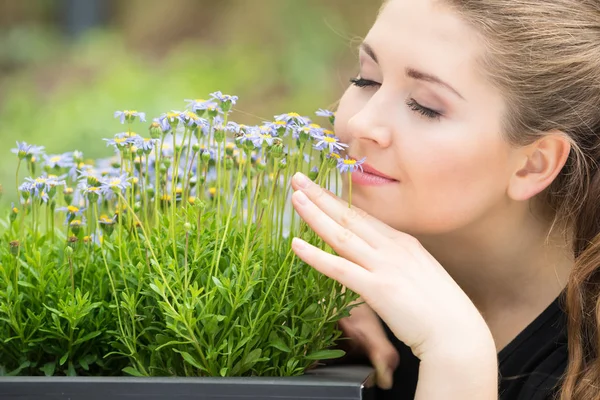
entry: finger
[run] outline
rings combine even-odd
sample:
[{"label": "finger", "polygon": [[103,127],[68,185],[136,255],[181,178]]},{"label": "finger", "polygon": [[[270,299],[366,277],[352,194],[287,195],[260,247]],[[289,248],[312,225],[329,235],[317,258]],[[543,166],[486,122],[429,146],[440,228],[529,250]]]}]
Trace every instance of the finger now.
[{"label": "finger", "polygon": [[389,341],[385,338],[381,340],[381,345],[371,349],[369,352],[369,358],[376,371],[376,379],[377,385],[383,389],[390,389],[393,384],[393,374],[399,363],[399,355],[397,351]]},{"label": "finger", "polygon": [[350,230],[341,226],[326,214],[318,207],[301,191],[297,191],[292,196],[292,203],[300,216],[316,233],[340,255],[364,267],[373,262],[376,254],[374,249],[367,243]]},{"label": "finger", "polygon": [[369,271],[341,257],[326,252],[298,238],[292,239],[292,248],[298,257],[321,273],[337,281],[359,295],[363,295],[363,292],[368,292],[371,279],[371,275]]},{"label": "finger", "polygon": [[372,246],[376,248],[382,244],[382,238],[392,238],[398,233],[387,225],[355,206],[348,207],[348,203],[336,196],[332,193],[313,182],[304,175],[300,173],[296,173],[292,180],[292,187],[303,192],[321,209],[335,221],[342,226],[352,231]]}]

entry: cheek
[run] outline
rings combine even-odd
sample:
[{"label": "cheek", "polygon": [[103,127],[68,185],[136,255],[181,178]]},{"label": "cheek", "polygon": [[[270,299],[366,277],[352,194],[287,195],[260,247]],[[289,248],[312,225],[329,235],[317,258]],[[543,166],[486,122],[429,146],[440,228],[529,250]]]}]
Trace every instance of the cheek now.
[{"label": "cheek", "polygon": [[[407,208],[414,210],[413,215],[420,228],[430,231],[451,231],[466,225],[480,218],[505,198],[507,180],[508,146],[499,138],[493,135],[485,136],[481,135],[474,141],[471,133],[460,140],[448,140],[423,143],[409,147],[412,151],[405,153],[403,163],[406,169],[405,193],[401,193],[407,203]],[[457,139],[462,137],[457,135]]]}]

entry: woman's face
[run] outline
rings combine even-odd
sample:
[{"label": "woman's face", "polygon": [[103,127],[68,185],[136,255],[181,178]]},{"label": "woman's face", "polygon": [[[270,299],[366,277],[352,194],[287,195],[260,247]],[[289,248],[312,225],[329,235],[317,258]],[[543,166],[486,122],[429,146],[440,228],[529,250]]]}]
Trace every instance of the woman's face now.
[{"label": "woman's face", "polygon": [[[372,175],[355,172],[353,176],[352,199],[354,204],[395,228],[415,235],[448,233],[476,224],[492,211],[503,208],[508,200],[506,191],[511,171],[509,166],[515,150],[502,138],[501,120],[505,104],[499,92],[485,79],[476,62],[482,49],[472,29],[455,13],[436,0],[391,0],[385,7],[360,48],[360,71],[356,83],[350,86],[342,97],[336,116],[335,130],[340,139],[349,145],[348,154],[357,160],[366,156],[365,173],[374,170],[393,179],[373,179]],[[348,183],[345,175],[343,196],[347,196]]]}]

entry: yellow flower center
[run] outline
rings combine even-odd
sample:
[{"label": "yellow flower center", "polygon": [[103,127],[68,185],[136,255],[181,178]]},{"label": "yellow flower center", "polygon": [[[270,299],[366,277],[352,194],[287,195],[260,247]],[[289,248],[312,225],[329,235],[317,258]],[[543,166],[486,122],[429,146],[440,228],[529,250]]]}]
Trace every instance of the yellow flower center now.
[{"label": "yellow flower center", "polygon": [[55,157],[51,157],[50,160],[52,163],[56,163],[60,161],[61,159],[61,157],[59,156],[53,156]]},{"label": "yellow flower center", "polygon": [[340,159],[340,155],[336,153],[333,153],[333,152],[329,154],[330,157]]},{"label": "yellow flower center", "polygon": [[191,196],[189,197],[188,198],[188,202],[191,204],[195,204],[195,197]]},{"label": "yellow flower center", "polygon": [[39,177],[35,179],[35,182],[38,183],[46,183],[47,179],[42,177]]},{"label": "yellow flower center", "polygon": [[82,222],[80,221],[82,220],[75,220],[71,221],[70,225],[73,226],[80,226]]},{"label": "yellow flower center", "polygon": [[275,124],[278,125],[282,125],[282,126],[286,125],[286,122],[284,121],[276,121]]},{"label": "yellow flower center", "polygon": [[76,213],[79,212],[79,208],[71,205],[67,207],[68,211],[68,212],[72,213]]},{"label": "yellow flower center", "polygon": [[121,144],[125,142],[128,139],[124,137],[122,138],[118,138],[114,140],[116,142],[114,143]]},{"label": "yellow flower center", "polygon": [[215,195],[217,190],[215,187],[210,187],[209,190],[208,190],[211,195]]},{"label": "yellow flower center", "polygon": [[196,121],[200,119],[198,115],[190,111],[186,111],[185,114],[185,116],[192,120]]},{"label": "yellow flower center", "polygon": [[299,114],[295,112],[292,112],[287,114],[289,117],[300,117],[300,115]]},{"label": "yellow flower center", "polygon": [[329,136],[325,136],[323,139],[325,142],[330,143],[335,143],[338,141],[333,137]]},{"label": "yellow flower center", "polygon": [[13,207],[12,210],[13,213],[17,214],[19,210],[15,207]]},{"label": "yellow flower center", "polygon": [[110,180],[109,186],[114,187],[120,185],[122,183],[121,179],[117,178]]},{"label": "yellow flower center", "polygon": [[349,165],[354,165],[356,164],[356,160],[352,159],[344,159],[343,162],[344,164]]},{"label": "yellow flower center", "polygon": [[320,129],[320,125],[315,123],[311,123],[309,126],[309,127],[318,129],[319,127]]}]

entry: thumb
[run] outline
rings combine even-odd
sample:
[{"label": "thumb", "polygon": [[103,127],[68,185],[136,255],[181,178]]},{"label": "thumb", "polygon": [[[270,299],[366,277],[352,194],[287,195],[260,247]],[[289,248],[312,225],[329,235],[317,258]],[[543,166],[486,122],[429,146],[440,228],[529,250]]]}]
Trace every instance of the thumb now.
[{"label": "thumb", "polygon": [[371,352],[370,358],[376,373],[376,384],[382,389],[387,390],[392,388],[393,382],[393,374],[400,361],[399,356],[395,348],[391,345]]}]

